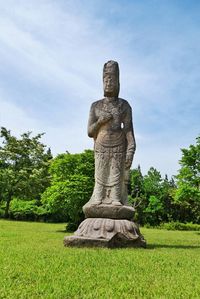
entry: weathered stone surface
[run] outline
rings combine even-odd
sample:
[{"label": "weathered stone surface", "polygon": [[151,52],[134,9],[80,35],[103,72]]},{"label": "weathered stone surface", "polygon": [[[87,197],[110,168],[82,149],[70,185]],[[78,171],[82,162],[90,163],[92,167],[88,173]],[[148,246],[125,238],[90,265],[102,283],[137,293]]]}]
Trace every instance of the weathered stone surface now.
[{"label": "weathered stone surface", "polygon": [[139,237],[135,239],[127,239],[126,236],[125,236],[120,233],[115,234],[111,239],[97,239],[87,238],[76,236],[65,237],[64,240],[64,246],[69,247],[104,247],[112,249],[117,248],[137,247],[141,247],[146,248],[146,243],[144,239],[140,237]]},{"label": "weathered stone surface", "polygon": [[113,61],[109,61],[104,65],[103,74],[104,98],[92,104],[90,111],[88,126],[88,136],[94,139],[95,169],[95,184],[92,196],[83,208],[86,218],[81,224],[73,236],[64,238],[64,246],[77,246],[90,247],[96,246],[112,248],[117,247],[146,247],[146,242],[141,234],[137,225],[132,221],[134,214],[134,208],[128,206],[128,188],[130,169],[135,151],[136,146],[132,121],[132,111],[129,103],[125,100],[118,97],[119,91],[119,67],[117,62]]},{"label": "weathered stone surface", "polygon": [[124,219],[117,219],[97,218],[87,218],[80,224],[77,230],[74,234],[74,235],[82,237],[88,237],[96,239],[97,238],[105,239],[109,239],[115,235],[116,233],[120,233],[125,234],[127,238],[131,239],[139,236],[140,234],[138,227],[133,221],[131,221]]},{"label": "weathered stone surface", "polygon": [[134,214],[135,210],[133,207],[129,206],[122,205],[120,206],[116,206],[107,204],[103,204],[97,205],[85,204],[87,205],[83,206],[83,211],[85,215],[86,218],[102,218],[121,219],[126,219],[130,220],[133,219]]},{"label": "weathered stone surface", "polygon": [[122,247],[129,246],[134,247],[141,246],[145,247],[146,243],[144,239],[139,230],[138,226],[132,221],[126,220],[99,218],[87,218],[82,222],[77,230],[74,234],[74,236],[69,237],[65,237],[64,242],[65,246],[80,246],[89,247],[93,246],[108,247],[115,247],[113,246]]},{"label": "weathered stone surface", "polygon": [[127,198],[127,187],[129,179],[129,172],[133,158],[136,146],[132,122],[132,112],[129,103],[125,100],[118,97],[119,91],[119,70],[118,63],[114,61],[108,61],[104,66],[103,74],[104,92],[104,98],[92,104],[90,111],[88,126],[88,136],[94,139],[95,165],[95,184],[93,193],[89,203],[95,204],[126,205],[128,201]]}]

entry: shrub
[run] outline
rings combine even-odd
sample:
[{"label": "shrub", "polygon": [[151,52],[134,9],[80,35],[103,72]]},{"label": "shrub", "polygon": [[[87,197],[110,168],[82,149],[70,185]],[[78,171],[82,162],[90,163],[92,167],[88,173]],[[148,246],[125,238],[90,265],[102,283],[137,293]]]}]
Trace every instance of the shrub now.
[{"label": "shrub", "polygon": [[35,218],[35,214],[37,207],[37,201],[35,200],[31,200],[27,201],[18,199],[19,198],[14,198],[11,203],[10,208],[10,212],[9,214],[10,218],[18,220],[34,220]]},{"label": "shrub", "polygon": [[55,183],[51,186],[43,193],[42,198],[42,202],[43,206],[48,213],[50,218],[54,221],[63,221],[68,222],[68,230],[75,229],[84,218],[82,210],[83,205],[90,199],[92,193],[93,187],[93,183],[90,178],[82,175],[74,175],[69,178],[71,179],[64,182],[59,182]]},{"label": "shrub", "polygon": [[200,225],[191,223],[191,222],[186,223],[182,223],[177,221],[178,222],[174,222],[164,223],[160,224],[157,228],[169,230],[176,230],[189,231],[193,230],[194,231],[200,231]]},{"label": "shrub", "polygon": [[36,200],[23,200],[16,198],[14,198],[11,203],[9,216],[11,219],[20,220],[28,220],[32,221],[39,220],[47,220],[48,218],[48,212],[44,207],[40,206],[38,206],[39,202]]},{"label": "shrub", "polygon": [[5,210],[6,209],[2,209],[0,206],[0,218],[4,218]]}]

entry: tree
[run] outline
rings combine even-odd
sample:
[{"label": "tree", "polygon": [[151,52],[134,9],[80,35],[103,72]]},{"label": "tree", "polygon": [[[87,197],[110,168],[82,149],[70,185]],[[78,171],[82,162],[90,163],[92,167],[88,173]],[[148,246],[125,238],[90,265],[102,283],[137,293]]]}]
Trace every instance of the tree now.
[{"label": "tree", "polygon": [[173,178],[170,181],[166,175],[164,179],[162,179],[160,172],[155,169],[156,168],[151,167],[148,172],[144,177],[141,172],[140,165],[138,168],[131,170],[131,191],[129,197],[129,202],[136,208],[135,217],[140,224],[144,224],[148,223],[152,225],[156,225],[161,222],[165,222],[171,220],[174,212],[173,197],[174,190],[176,187]]},{"label": "tree", "polygon": [[67,153],[58,155],[51,163],[50,172],[52,179],[51,186],[47,188],[47,189],[42,196],[42,201],[43,205],[48,212],[49,213],[49,217],[55,221],[65,221],[69,223],[69,229],[75,229],[84,217],[82,210],[83,205],[90,199],[93,190],[94,184],[94,156],[93,151],[87,150],[82,153],[78,154],[71,154]]},{"label": "tree", "polygon": [[182,157],[180,161],[181,169],[180,167],[179,173],[177,176],[179,186],[181,184],[186,184],[191,187],[193,187],[199,190],[200,190],[200,136],[196,138],[196,145],[191,145],[190,144],[189,149],[181,149],[182,153]]},{"label": "tree", "polygon": [[5,202],[5,217],[9,217],[9,209],[12,198],[18,198],[28,200],[39,200],[41,195],[49,184],[50,182],[50,177],[48,173],[49,164],[52,157],[50,149],[45,150],[45,145],[40,142],[40,140],[43,134],[39,134],[33,137],[30,136],[31,132],[23,133],[19,139],[12,135],[10,131],[3,127],[1,127],[0,136],[3,140],[0,149],[0,200]]},{"label": "tree", "polygon": [[130,171],[130,193],[128,197],[129,201],[129,202],[135,209],[135,220],[141,224],[144,224],[144,212],[143,212],[146,205],[146,202],[144,194],[144,184],[143,177],[140,166],[139,164],[138,167]]},{"label": "tree", "polygon": [[188,149],[181,149],[182,153],[182,157],[180,161],[181,167],[177,176],[176,175],[178,188],[175,195],[175,199],[176,203],[180,205],[179,218],[178,220],[186,222],[187,221],[191,221],[195,223],[200,223],[200,135],[196,139],[196,145],[190,145]]},{"label": "tree", "polygon": [[161,186],[162,178],[160,172],[156,169],[152,167],[151,167],[147,173],[148,174],[144,176],[144,192],[147,198],[148,198],[152,195],[157,196],[159,197],[161,193]]},{"label": "tree", "polygon": [[173,177],[169,180],[166,174],[165,177],[162,181],[161,184],[161,190],[160,201],[161,201],[163,206],[162,217],[162,222],[166,222],[176,220],[177,208],[174,202],[174,194],[175,192],[177,187],[173,178]]},{"label": "tree", "polygon": [[162,216],[164,212],[164,208],[163,203],[161,199],[162,191],[162,178],[160,172],[155,169],[155,168],[151,167],[148,172],[144,177],[144,193],[146,201],[147,204],[145,209],[144,210],[145,218],[145,222],[151,224],[151,225],[155,225],[159,224],[162,220]]},{"label": "tree", "polygon": [[143,178],[140,166],[139,164],[138,167],[136,169],[132,169],[130,172],[130,177],[131,177],[130,181],[131,187],[131,194],[130,194],[132,198],[136,198],[141,196],[141,193],[142,195],[144,191],[143,184]]},{"label": "tree", "polygon": [[93,181],[94,175],[94,154],[92,150],[85,150],[83,153],[75,154],[66,153],[60,154],[55,158],[53,159],[49,170],[52,178],[51,181],[53,184],[57,182],[64,181],[69,178],[73,175],[77,174],[81,174],[84,176],[91,177]]}]

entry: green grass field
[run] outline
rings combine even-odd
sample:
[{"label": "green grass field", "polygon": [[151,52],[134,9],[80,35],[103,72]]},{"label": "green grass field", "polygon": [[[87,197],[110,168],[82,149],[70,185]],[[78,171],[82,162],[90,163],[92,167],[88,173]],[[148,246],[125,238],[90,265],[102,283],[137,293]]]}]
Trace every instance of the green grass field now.
[{"label": "green grass field", "polygon": [[200,232],[167,231],[152,229],[141,229],[148,243],[147,249],[91,249],[63,248],[63,238],[66,234],[64,230],[65,224],[52,224],[8,221],[0,220],[0,298],[53,298],[57,299],[74,298],[142,298],[185,298],[200,298]]}]

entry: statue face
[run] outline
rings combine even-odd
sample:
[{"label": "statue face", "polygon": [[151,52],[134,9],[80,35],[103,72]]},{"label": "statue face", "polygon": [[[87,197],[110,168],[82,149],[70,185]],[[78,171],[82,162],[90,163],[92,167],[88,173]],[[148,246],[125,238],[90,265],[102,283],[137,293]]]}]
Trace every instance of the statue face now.
[{"label": "statue face", "polygon": [[119,83],[118,80],[115,75],[111,73],[112,74],[107,74],[104,78],[103,82],[104,86],[104,95],[106,96],[110,96],[110,97],[114,96],[118,96],[119,87]]}]

